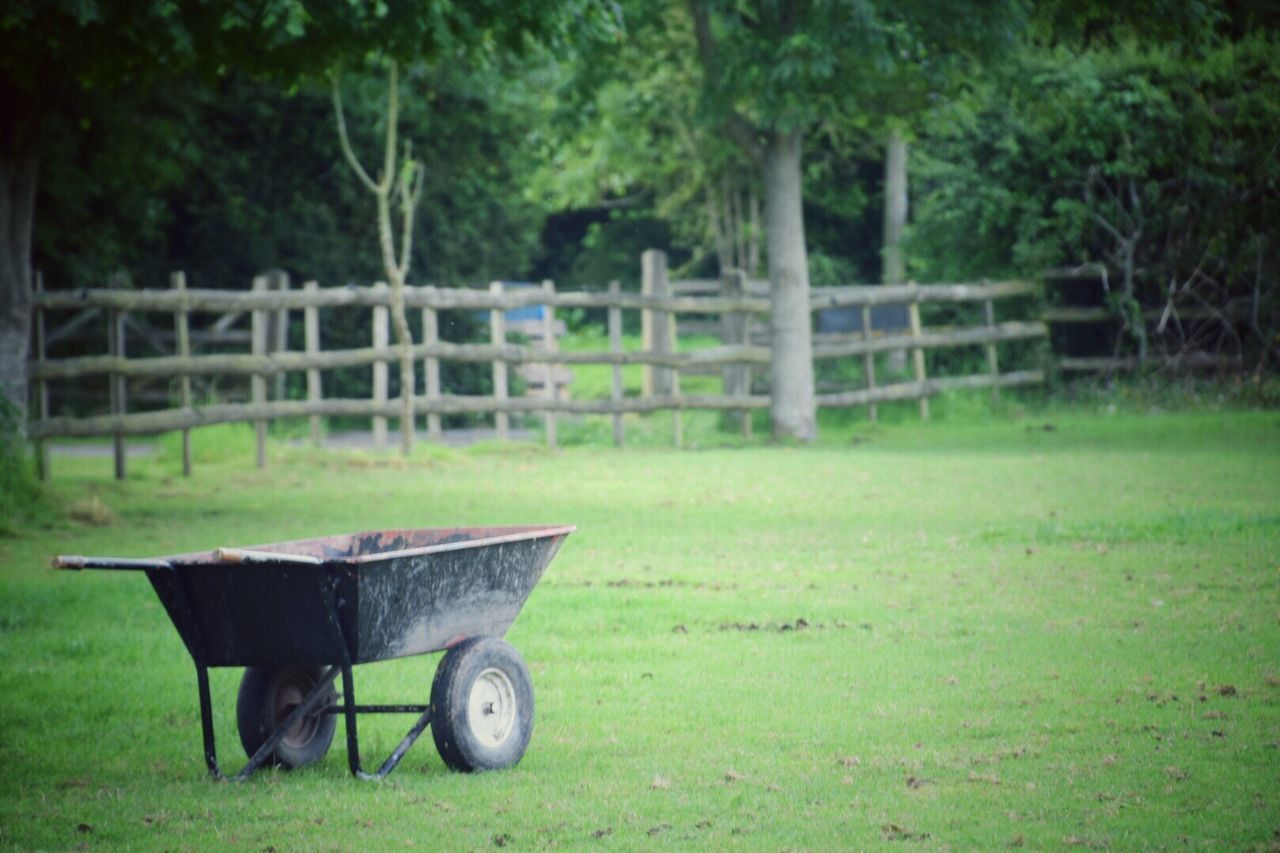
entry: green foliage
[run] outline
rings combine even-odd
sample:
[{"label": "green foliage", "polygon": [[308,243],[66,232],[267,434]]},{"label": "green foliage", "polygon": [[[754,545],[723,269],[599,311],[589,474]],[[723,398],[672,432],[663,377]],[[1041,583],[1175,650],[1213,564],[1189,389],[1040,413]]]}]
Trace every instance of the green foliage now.
[{"label": "green foliage", "polygon": [[883,3],[861,0],[851,3],[764,3],[754,8],[731,2],[698,3],[707,15],[718,48],[708,75],[710,107],[718,111],[738,109],[757,126],[784,132],[805,131],[824,124],[864,123],[882,131],[886,120],[899,121],[919,110],[930,96],[954,84],[970,58],[993,54],[1011,45],[1023,22],[1020,4],[953,0],[947,3]]},{"label": "green foliage", "polygon": [[47,520],[52,511],[52,503],[39,480],[33,459],[26,442],[20,433],[15,411],[7,399],[0,397],[0,537],[12,536],[29,525]]},{"label": "green foliage", "polygon": [[807,140],[803,180],[805,233],[809,248],[810,283],[814,286],[844,285],[880,281],[883,228],[883,188],[884,154],[879,140],[869,140],[866,127],[831,124]]},{"label": "green foliage", "polygon": [[[1137,304],[1160,305],[1170,296],[1227,311],[1254,312],[1259,321],[1239,339],[1222,342],[1229,351],[1259,353],[1275,346],[1269,338],[1280,325],[1280,306],[1275,289],[1262,284],[1280,264],[1274,228],[1280,214],[1273,188],[1280,179],[1280,164],[1274,156],[1274,128],[1280,120],[1280,78],[1273,63],[1280,46],[1273,31],[1253,31],[1234,42],[1223,41],[1195,50],[1183,43],[1153,44],[1129,40],[1098,49],[1029,48],[976,84],[969,96],[939,109],[915,152],[918,200],[910,247],[918,274],[934,280],[1038,272],[1046,268],[1098,260],[1110,269],[1111,304],[1121,316],[1136,316]],[[1141,324],[1128,324],[1141,347]],[[1125,269],[1138,270],[1130,288]]]},{"label": "green foliage", "polygon": [[[605,221],[592,223],[588,228],[577,253],[566,252],[566,260],[572,261],[560,278],[573,286],[599,290],[605,290],[611,281],[618,280],[623,289],[636,291],[640,290],[640,257],[645,250],[668,245],[672,242],[671,230],[668,222],[641,212],[615,211]],[[606,321],[606,312],[602,309],[595,312],[602,323]]]},{"label": "green foliage", "polygon": [[[110,99],[89,99],[77,115],[55,113],[45,119],[43,162],[38,190],[35,265],[44,275],[47,288],[55,288],[69,284],[104,287],[109,276],[125,269],[138,282],[163,282],[174,266],[160,266],[152,255],[174,225],[186,218],[167,199],[198,184],[204,172],[216,167],[198,152],[218,126],[209,115],[209,125],[195,133],[191,87],[176,78],[171,86],[149,94],[129,85],[118,86]],[[243,209],[226,208],[216,212],[227,219],[246,215]],[[224,266],[229,263],[224,243],[216,253]],[[211,279],[225,280],[222,269],[213,269]],[[203,221],[195,226],[203,231],[212,227]],[[210,204],[205,215],[215,212]]]},{"label": "green foliage", "polygon": [[[514,144],[526,130],[507,121],[509,59],[539,37],[556,46],[566,40],[595,38],[615,25],[611,9],[592,0],[576,3],[336,3],[310,6],[291,0],[228,7],[183,1],[146,5],[100,2],[17,3],[0,17],[0,91],[15,150],[0,152],[7,159],[32,144],[43,156],[37,262],[49,271],[48,286],[92,286],[122,267],[142,281],[177,267],[189,270],[198,286],[242,286],[247,274],[281,266],[327,281],[369,277],[376,251],[364,249],[374,231],[356,188],[344,184],[326,95],[306,85],[343,63],[359,68],[372,53],[433,65],[417,74],[426,91],[407,112],[433,181],[423,223],[433,236],[418,247],[437,282],[450,283],[481,272],[473,258],[507,258],[501,273],[510,276],[529,252],[538,220],[529,207],[509,203],[522,193],[511,185]],[[368,98],[353,108],[355,123],[375,124],[380,99]]]},{"label": "green foliage", "polygon": [[825,252],[822,248],[815,248],[808,254],[810,282],[813,287],[831,287],[848,285],[862,280],[858,274],[854,262],[847,258]]},{"label": "green foliage", "polygon": [[[662,219],[662,233],[650,233],[643,248],[674,248],[691,251],[695,265],[716,250],[708,208],[722,203],[726,186],[740,192],[755,184],[753,167],[723,134],[700,119],[697,94],[701,79],[689,14],[682,2],[644,2],[626,6],[626,28],[615,43],[587,45],[569,62],[549,62],[552,84],[542,106],[547,120],[533,140],[540,146],[540,165],[533,174],[528,192],[545,204],[568,210],[600,209],[605,213],[582,241],[584,255],[616,257],[608,267],[569,272],[572,282],[635,281],[639,251],[633,249],[647,219]],[[616,255],[633,252],[625,261]]]},{"label": "green foliage", "polygon": [[748,267],[760,252],[742,252],[741,244],[764,237],[744,213],[750,198],[763,199],[757,167],[739,134],[726,133],[726,115],[749,124],[757,148],[771,132],[815,131],[806,152],[805,215],[811,245],[810,278],[818,284],[844,284],[878,277],[880,224],[873,193],[878,192],[880,157],[877,141],[889,122],[900,123],[956,82],[952,77],[972,59],[1006,46],[1022,24],[1018,10],[1006,4],[955,2],[943,13],[931,4],[770,4],[696,3],[638,0],[626,5],[627,31],[617,48],[568,65],[559,78],[564,84],[549,101],[555,121],[546,139],[549,151],[537,185],[540,196],[575,206],[617,202],[637,206],[671,222],[674,241],[693,252],[688,268],[714,276],[722,266]]},{"label": "green foliage", "polygon": [[[249,423],[235,423],[206,426],[191,431],[191,440],[193,467],[213,464],[242,463],[255,457],[256,447],[256,433],[254,425]],[[167,432],[157,438],[157,462],[175,472],[181,470],[182,458],[182,432]],[[275,422],[273,428],[284,422]]]},{"label": "green foliage", "polygon": [[[62,122],[50,134],[53,148],[42,189],[36,259],[51,287],[100,285],[116,269],[128,269],[138,283],[162,284],[173,269],[188,269],[192,286],[245,288],[252,275],[274,267],[289,270],[297,282],[313,278],[328,286],[383,278],[373,204],[342,162],[327,88],[304,85],[290,94],[242,75],[229,75],[212,91],[196,79],[178,78],[161,91],[99,105],[76,123]],[[453,62],[434,68],[412,67],[402,83],[401,126],[427,176],[417,222],[413,268],[416,280],[452,286],[518,276],[530,265],[540,224],[539,209],[521,200],[522,164],[519,141],[529,122],[512,87],[502,85],[498,69],[465,72]],[[345,74],[348,119],[357,147],[375,150],[386,80],[372,68]]]},{"label": "green foliage", "polygon": [[1148,376],[1099,379],[1091,382],[1081,381],[1051,387],[1042,404],[1050,409],[1087,410],[1106,413],[1155,414],[1170,412],[1210,412],[1255,409],[1275,410],[1280,407],[1280,381],[1272,375],[1235,376],[1223,379],[1153,374]]},{"label": "green foliage", "polygon": [[467,4],[403,2],[305,4],[299,0],[269,0],[261,4],[229,6],[184,0],[145,4],[105,0],[56,0],[52,3],[18,0],[0,18],[0,72],[26,89],[38,82],[72,82],[86,91],[111,88],[124,80],[155,81],[189,69],[214,78],[233,68],[286,81],[324,73],[344,60],[360,61],[374,51],[406,61],[466,55],[477,61],[500,51],[521,52],[531,38],[564,39],[607,29],[612,21],[607,8],[591,1],[566,3],[531,0],[519,3],[479,0]]},{"label": "green foliage", "polygon": [[[718,45],[715,68],[704,69],[686,3],[640,1],[627,5],[627,31],[616,48],[559,67],[560,86],[546,102],[552,118],[546,134],[537,137],[547,150],[533,187],[537,197],[574,208],[612,202],[668,220],[675,243],[693,252],[689,268],[714,276],[717,241],[712,222],[729,208],[733,192],[762,198],[756,166],[723,130],[722,113],[732,106],[761,128],[771,127],[774,106],[791,117],[778,120],[818,130],[806,146],[805,227],[816,257],[811,258],[811,279],[822,284],[874,280],[878,277],[880,229],[878,198],[881,163],[878,141],[887,121],[909,118],[969,56],[1001,48],[1020,25],[1016,13],[995,24],[992,4],[954,9],[950,17],[922,8],[884,5],[800,6],[788,21],[784,3],[753,10],[722,4],[694,4],[708,13]],[[764,236],[741,220],[727,224],[761,242]],[[967,27],[948,32],[945,22],[964,19]],[[746,259],[719,257],[720,263],[744,265]]]}]

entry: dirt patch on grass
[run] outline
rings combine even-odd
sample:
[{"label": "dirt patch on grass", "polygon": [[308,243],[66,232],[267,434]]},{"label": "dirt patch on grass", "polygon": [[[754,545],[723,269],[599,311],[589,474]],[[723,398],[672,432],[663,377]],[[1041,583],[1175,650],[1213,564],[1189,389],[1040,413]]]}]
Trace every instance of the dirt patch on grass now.
[{"label": "dirt patch on grass", "polygon": [[772,632],[776,633],[801,632],[812,630],[845,629],[851,627],[848,623],[837,621],[829,625],[825,623],[814,622],[802,617],[790,622],[747,622],[739,621],[722,623],[717,627],[721,631],[733,631],[746,633],[759,632]]}]

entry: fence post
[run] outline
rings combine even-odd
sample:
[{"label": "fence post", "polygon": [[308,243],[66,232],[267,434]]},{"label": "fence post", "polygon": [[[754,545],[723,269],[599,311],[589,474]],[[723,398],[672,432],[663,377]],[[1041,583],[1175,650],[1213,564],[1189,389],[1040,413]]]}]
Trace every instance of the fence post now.
[{"label": "fence post", "polygon": [[[111,355],[121,359],[127,358],[125,311],[113,309],[109,313],[109,348]],[[112,414],[123,415],[127,413],[127,378],[114,373],[111,377],[110,400]],[[127,454],[123,432],[116,431],[113,436],[113,452],[115,479],[122,480],[126,478]]]},{"label": "fence post", "polygon": [[[608,308],[608,330],[611,354],[619,354],[623,352],[622,310],[617,301],[621,295],[620,283],[616,280],[609,282],[609,295],[612,301]],[[612,365],[611,401],[614,407],[613,419],[613,439],[616,447],[623,448],[625,439],[623,415],[620,408],[624,395],[622,365],[615,360]]]},{"label": "fence post", "polygon": [[[110,309],[108,313],[108,344],[109,354],[122,360],[127,358],[126,331],[126,311],[122,309]],[[124,416],[127,412],[127,377],[113,372],[109,377],[110,406],[112,415]],[[118,430],[113,433],[113,454],[115,479],[124,480],[127,472],[127,454],[124,434]],[[114,289],[124,287],[124,273],[111,277],[108,287]]]},{"label": "fence post", "polygon": [[[289,309],[281,308],[273,313],[273,318],[269,351],[273,353],[287,352],[289,348],[288,337]],[[276,270],[269,273],[271,284],[269,289],[287,294],[290,288],[290,279],[286,271]],[[275,374],[274,379],[273,399],[282,400],[286,398],[286,374],[282,371]]]},{"label": "fence post", "polygon": [[[667,330],[669,336],[666,346],[666,353],[678,353],[678,333],[675,312],[663,314],[661,318],[657,318],[661,326]],[[683,408],[675,408],[673,421],[675,446],[680,449],[683,445]],[[678,368],[671,368],[667,373],[671,396],[678,399],[681,395],[680,386],[680,374]],[[666,258],[663,254],[662,296],[668,297],[672,295],[669,281],[666,275]]]},{"label": "fence post", "polygon": [[[682,408],[676,407],[673,411],[673,437],[675,448],[683,448],[683,427]],[[680,376],[678,368],[672,368],[670,372],[671,382],[671,396],[677,400],[681,396],[680,387]]]},{"label": "fence post", "polygon": [[[996,344],[993,339],[986,344],[986,356],[993,382],[992,389],[992,399],[998,402],[1000,398],[999,373],[998,357]],[[994,333],[996,324],[995,319],[994,303],[993,299],[989,298],[984,301],[984,311],[986,324],[990,331]],[[984,279],[983,284],[990,283]]]},{"label": "fence post", "polygon": [[[508,364],[500,359],[495,359],[492,370],[493,380],[493,390],[495,402],[500,405],[505,404],[509,398],[508,377]],[[506,335],[505,312],[500,306],[490,310],[491,344],[496,347],[506,346]],[[504,410],[496,410],[494,420],[496,437],[501,441],[509,438],[510,419],[509,413]],[[505,290],[501,281],[490,282],[489,292],[500,300]]]},{"label": "fence post", "polygon": [[[427,418],[428,437],[434,441],[440,441],[442,437],[442,420],[439,412],[429,410],[440,401],[441,391],[440,362],[435,356],[429,355],[424,359],[425,390],[428,409]],[[422,309],[423,342],[430,347],[439,342],[438,315],[434,308],[426,307]]]},{"label": "fence post", "polygon": [[[911,337],[916,340],[918,345],[912,347],[912,354],[914,366],[915,381],[921,387],[926,380],[926,371],[924,351],[918,344],[918,340],[922,334],[919,306],[919,295],[916,281],[910,281],[909,286],[912,290],[908,306]],[[929,399],[922,386],[918,400],[920,416],[924,420],[928,421],[930,416]]]},{"label": "fence post", "polygon": [[[126,311],[113,309],[108,312],[108,342],[110,355],[124,360],[127,356],[125,319]],[[113,415],[124,415],[127,411],[127,377],[114,372],[110,378],[110,407]],[[123,433],[118,430],[113,433],[114,477],[119,480],[125,479],[127,471],[125,439]]]},{"label": "fence post", "polygon": [[[319,310],[317,305],[308,303],[304,309],[304,346],[308,357],[317,356],[321,352],[320,335]],[[306,370],[307,386],[307,398],[309,402],[318,402],[323,399],[321,374],[318,368],[311,367]],[[322,425],[320,415],[312,414],[309,419],[311,444],[318,449],[322,443]],[[319,283],[313,280],[305,282],[303,288],[309,297],[316,297],[319,293]]]},{"label": "fence post", "polygon": [[[555,307],[550,301],[555,295],[555,286],[552,280],[543,280],[542,287],[549,300],[543,307],[543,335],[544,345],[550,352],[559,349],[555,331]],[[553,402],[560,400],[560,388],[557,378],[556,365],[549,362],[545,365],[545,387],[549,400]],[[558,443],[557,428],[557,415],[554,409],[546,411],[544,422],[547,443],[549,447],[556,447]]]},{"label": "fence post", "polygon": [[[372,346],[381,351],[389,346],[389,309],[387,305],[374,305],[372,312]],[[388,400],[388,363],[384,360],[380,359],[374,362],[372,375],[373,385],[373,396],[379,411],[385,411]],[[387,418],[383,415],[377,415],[372,418],[373,439],[376,449],[385,449],[387,440]],[[374,286],[380,296],[386,297],[389,292],[388,286],[380,281]]]},{"label": "fence post", "polygon": [[[726,364],[723,369],[723,390],[727,396],[746,396],[750,394],[750,366],[743,364]],[[728,346],[744,345],[747,341],[747,315],[743,313],[726,313],[721,315],[721,335],[722,343]],[[741,298],[745,292],[745,274],[740,270],[733,270],[724,274],[721,279],[721,290],[724,297],[732,299]],[[747,437],[751,436],[752,427],[750,411],[744,409],[733,413],[738,417],[742,434]]]},{"label": "fence post", "polygon": [[[867,390],[872,391],[876,388],[875,361],[875,354],[868,349],[863,356]],[[863,305],[861,309],[863,340],[869,347],[872,337],[871,305]],[[878,419],[878,411],[877,404],[871,400],[868,404],[868,416],[870,422],[875,423]]]},{"label": "fence post", "polygon": [[[268,343],[267,313],[260,309],[254,309],[251,313],[251,350],[254,357],[262,357],[266,355]],[[267,421],[262,419],[254,420],[256,449],[256,466],[261,469],[266,467],[266,453]],[[252,401],[255,406],[265,403],[267,394],[266,379],[263,374],[256,373],[251,376],[251,393]],[[266,276],[260,275],[253,279],[252,288],[253,292],[267,292],[270,283]]]},{"label": "fence post", "polygon": [[[642,313],[642,336],[644,349],[659,354],[670,354],[674,349],[673,315],[668,312],[645,308]],[[642,295],[651,297],[668,298],[671,294],[667,270],[667,257],[664,251],[650,249],[642,253]],[[644,365],[642,392],[645,397],[671,395],[671,368],[651,365]]]},{"label": "fence post", "polygon": [[[191,355],[188,312],[184,304],[175,314],[175,328],[177,355],[184,360]],[[191,428],[182,429],[182,464],[183,476],[190,478],[192,471],[192,457]],[[179,381],[181,409],[190,410],[192,406],[192,380],[190,374],[184,373]],[[171,274],[171,287],[180,294],[186,290],[186,278],[184,272],[178,271]]]},{"label": "fence post", "polygon": [[[46,359],[46,334],[44,309],[37,304],[34,319],[34,334],[33,347],[37,364],[42,364]],[[48,441],[39,438],[35,443],[35,457],[40,479],[47,484],[51,477]],[[36,384],[36,416],[42,421],[47,420],[49,415],[49,393],[47,380],[40,378]],[[34,289],[37,297],[44,292],[44,281],[42,272],[35,272],[34,277]]]}]

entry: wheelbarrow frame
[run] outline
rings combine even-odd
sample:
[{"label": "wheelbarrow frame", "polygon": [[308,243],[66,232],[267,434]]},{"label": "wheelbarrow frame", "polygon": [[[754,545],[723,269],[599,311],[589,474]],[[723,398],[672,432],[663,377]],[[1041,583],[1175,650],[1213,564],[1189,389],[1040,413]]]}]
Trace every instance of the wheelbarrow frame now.
[{"label": "wheelbarrow frame", "polygon": [[[205,763],[212,779],[242,782],[268,762],[285,736],[299,721],[312,714],[341,715],[345,723],[348,771],[359,780],[379,780],[391,773],[432,722],[431,704],[389,704],[361,705],[356,702],[353,669],[355,664],[451,649],[468,638],[503,635],[566,536],[577,528],[566,525],[512,528],[460,528],[408,531],[385,531],[274,544],[247,549],[223,548],[210,552],[151,559],[60,556],[52,563],[56,568],[144,571],[182,638],[196,667]],[[544,539],[545,550],[535,555],[537,564],[514,601],[509,590],[495,613],[469,613],[460,618],[424,619],[403,628],[405,636],[389,638],[371,629],[357,593],[363,572],[427,570],[422,563],[449,554]],[[191,584],[203,582],[193,571],[267,571],[293,568],[307,572],[309,592],[319,591],[320,602],[309,599],[310,626],[324,635],[311,638],[319,651],[304,653],[307,660],[263,658],[267,650],[223,637],[212,643],[192,599]],[[208,670],[213,667],[286,664],[320,664],[325,670],[309,691],[236,773],[225,774],[218,762]],[[418,714],[415,723],[377,770],[368,773],[360,763],[358,714]],[[376,550],[344,554],[326,544],[341,541]],[[432,544],[404,547],[405,534],[431,534]],[[343,684],[339,700],[325,704],[339,675]],[[481,630],[467,631],[468,619]],[[235,578],[219,580],[234,587]],[[324,573],[318,584],[312,573]]]}]

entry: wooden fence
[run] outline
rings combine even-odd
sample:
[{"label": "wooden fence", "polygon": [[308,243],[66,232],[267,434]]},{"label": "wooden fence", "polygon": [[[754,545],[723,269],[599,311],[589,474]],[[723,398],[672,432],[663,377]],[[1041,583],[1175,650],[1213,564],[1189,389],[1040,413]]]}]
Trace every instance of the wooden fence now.
[{"label": "wooden fence", "polygon": [[[133,435],[182,430],[184,474],[191,470],[190,429],[211,424],[248,421],[257,425],[259,466],[265,465],[266,422],[281,418],[311,418],[312,439],[319,442],[322,416],[371,417],[376,438],[385,439],[387,420],[397,418],[401,403],[388,397],[387,367],[399,358],[386,330],[391,291],[384,284],[367,287],[273,286],[270,277],[258,277],[251,291],[189,289],[177,274],[169,290],[120,290],[38,291],[34,299],[35,343],[30,375],[37,395],[27,433],[38,443],[43,470],[48,470],[44,441],[56,437],[110,436],[114,439],[117,477],[125,474],[124,438]],[[556,443],[556,418],[567,415],[611,416],[615,443],[624,444],[624,414],[675,411],[675,442],[681,443],[680,411],[697,409],[739,412],[749,430],[749,412],[770,407],[769,394],[752,389],[751,376],[767,373],[771,351],[750,335],[751,321],[766,327],[770,301],[739,276],[728,276],[713,294],[689,295],[691,284],[668,281],[663,253],[645,252],[643,292],[627,293],[614,282],[606,292],[564,292],[550,284],[509,290],[497,282],[484,290],[406,287],[406,308],[421,312],[423,335],[411,350],[425,377],[424,392],[413,396],[414,417],[424,416],[429,436],[441,437],[443,415],[466,413],[492,414],[499,438],[508,434],[512,414],[542,414],[547,441]],[[818,394],[821,407],[867,406],[874,418],[876,403],[916,399],[927,418],[929,396],[952,389],[1013,386],[1044,381],[1038,370],[1001,371],[997,346],[1002,342],[1046,337],[1047,327],[1039,321],[996,321],[996,301],[1040,292],[1034,281],[960,284],[865,286],[813,289],[813,311],[857,306],[865,319],[875,305],[906,304],[910,325],[899,334],[876,334],[868,321],[859,335],[815,336],[814,360],[858,359],[865,387]],[[82,318],[88,310],[107,318],[108,353],[50,359],[44,332],[47,315],[58,311]],[[609,347],[602,352],[561,351],[555,344],[554,311],[577,308],[606,310]],[[191,315],[248,316],[250,352],[193,353]],[[102,376],[111,391],[109,413],[80,416],[50,414],[51,384]],[[319,312],[323,307],[370,311],[371,346],[325,351]],[[133,356],[126,347],[126,319],[134,314],[171,316],[176,347],[171,355]],[[612,366],[611,390],[608,399],[579,399],[562,392],[554,372],[576,364]],[[444,393],[439,366],[445,361],[490,363],[494,390],[486,397]],[[924,352],[941,347],[982,347],[987,369],[973,375],[928,377]],[[986,322],[967,328],[924,328],[919,317],[921,304],[981,302]],[[437,314],[442,311],[489,313],[489,341],[458,343],[439,340]],[[325,370],[370,367],[373,395],[359,399],[324,397],[321,376]],[[214,376],[249,377],[251,393],[246,401],[194,401],[192,380]],[[720,343],[704,348],[680,351],[675,316],[719,317]],[[545,333],[537,344],[508,342],[504,319],[508,311],[541,305]],[[148,411],[129,410],[129,383],[158,378],[177,390],[167,407]],[[878,383],[875,354],[902,350],[911,353],[911,378],[889,384]],[[293,373],[306,375],[306,399],[268,398],[268,381]],[[712,370],[723,376],[722,393],[682,394],[681,376]],[[548,379],[543,395],[511,396],[509,370],[513,367]],[[645,341],[639,351],[623,348],[623,312],[640,312]],[[268,330],[287,328],[292,312],[302,312],[305,350],[288,351],[286,336]],[[644,365],[645,381],[638,397],[625,394],[621,368],[626,365]]]},{"label": "wooden fence", "polygon": [[[1090,373],[1108,375],[1154,367],[1169,371],[1237,371],[1243,369],[1242,333],[1245,337],[1260,296],[1256,292],[1253,301],[1238,300],[1216,305],[1189,289],[1175,287],[1175,281],[1162,290],[1160,303],[1134,304],[1124,313],[1106,300],[1116,283],[1109,283],[1107,267],[1090,262],[1077,267],[1045,271],[1042,276],[1049,305],[1040,316],[1050,328],[1055,368],[1065,374]],[[1146,345],[1138,345],[1134,331],[1140,325]],[[1148,273],[1139,270],[1136,277],[1144,279]]]}]

